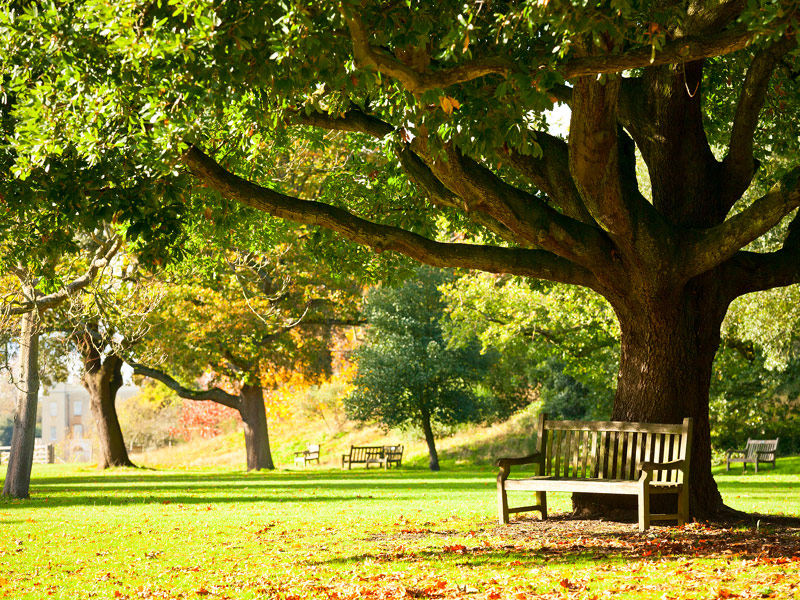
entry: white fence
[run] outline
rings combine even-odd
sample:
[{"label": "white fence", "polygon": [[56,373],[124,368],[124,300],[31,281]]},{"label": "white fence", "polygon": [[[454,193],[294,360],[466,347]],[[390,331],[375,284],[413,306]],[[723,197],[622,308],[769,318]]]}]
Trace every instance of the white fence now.
[{"label": "white fence", "polygon": [[[36,444],[34,450],[33,462],[41,464],[51,464],[55,462],[55,449],[53,444]],[[0,446],[0,464],[7,463],[10,455],[11,446]]]}]

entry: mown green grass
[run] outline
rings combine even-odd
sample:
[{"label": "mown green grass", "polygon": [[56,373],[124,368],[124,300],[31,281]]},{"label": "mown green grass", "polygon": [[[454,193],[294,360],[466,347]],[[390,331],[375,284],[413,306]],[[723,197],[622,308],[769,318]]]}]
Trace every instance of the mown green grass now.
[{"label": "mown green grass", "polygon": [[[631,522],[608,529],[605,523],[553,519],[543,524],[528,517],[506,527],[497,526],[493,469],[462,469],[433,473],[420,469],[338,471],[318,469],[251,474],[221,469],[165,470],[128,469],[100,472],[75,466],[35,466],[31,501],[0,499],[0,597],[19,599],[142,598],[489,598],[662,598],[770,597],[800,598],[800,538],[797,531],[755,530],[748,522],[729,530],[699,525],[656,528],[642,535]],[[717,474],[720,487],[729,504],[743,510],[800,516],[800,459],[781,459],[775,472]],[[564,495],[548,499],[555,512],[568,510],[568,498]]]}]

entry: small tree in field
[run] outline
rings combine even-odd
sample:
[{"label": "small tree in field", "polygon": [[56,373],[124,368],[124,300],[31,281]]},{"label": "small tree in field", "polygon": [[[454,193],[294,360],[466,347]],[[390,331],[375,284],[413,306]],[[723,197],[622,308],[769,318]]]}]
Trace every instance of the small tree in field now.
[{"label": "small tree in field", "polygon": [[401,288],[378,288],[370,293],[366,302],[365,314],[369,327],[366,341],[355,353],[358,369],[354,382],[356,389],[344,399],[348,415],[359,421],[374,419],[387,428],[416,425],[422,428],[429,449],[431,470],[439,471],[439,464],[433,430],[434,423],[448,425],[479,420],[482,415],[479,398],[475,392],[476,385],[486,374],[490,361],[480,354],[476,343],[450,350],[443,338],[440,322],[444,309],[444,303],[438,287],[448,279],[446,272],[424,268],[418,271],[417,279],[408,281]]}]

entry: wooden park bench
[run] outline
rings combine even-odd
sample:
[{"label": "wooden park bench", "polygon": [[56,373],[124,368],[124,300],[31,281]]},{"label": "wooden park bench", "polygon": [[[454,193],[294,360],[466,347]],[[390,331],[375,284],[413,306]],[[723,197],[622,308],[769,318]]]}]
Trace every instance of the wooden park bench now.
[{"label": "wooden park bench", "polygon": [[[539,418],[535,453],[522,458],[501,458],[495,463],[500,469],[497,479],[499,519],[502,524],[509,523],[509,514],[537,510],[543,519],[547,518],[546,492],[566,492],[638,495],[638,521],[640,531],[648,529],[652,520],[676,520],[683,525],[689,518],[689,473],[692,420],[688,417],[679,425],[626,422],[550,421],[543,413]],[[650,514],[650,495],[669,493],[678,494],[678,509],[676,514]],[[509,490],[535,491],[536,505],[509,508],[507,494]],[[536,476],[509,480],[511,466],[535,464]]]},{"label": "wooden park bench", "polygon": [[301,464],[304,466],[310,462],[315,461],[319,465],[320,447],[318,444],[307,444],[307,450],[295,452],[294,459],[295,464]]},{"label": "wooden park bench", "polygon": [[397,467],[401,466],[403,451],[403,445],[394,445],[390,446],[384,446],[384,460],[387,470],[394,463]]},{"label": "wooden park bench", "polygon": [[399,467],[401,463],[403,450],[403,445],[399,446],[351,446],[350,453],[342,455],[342,468],[351,468],[352,464],[364,464],[367,469],[372,463],[387,468],[393,463]]},{"label": "wooden park bench", "polygon": [[755,473],[758,473],[759,462],[772,463],[773,469],[776,465],[776,458],[779,438],[772,440],[760,440],[748,439],[745,448],[740,450],[728,450],[726,454],[726,471],[729,471],[731,463],[736,463],[741,462],[743,465],[743,472],[746,472],[746,465],[752,462],[755,466]]}]

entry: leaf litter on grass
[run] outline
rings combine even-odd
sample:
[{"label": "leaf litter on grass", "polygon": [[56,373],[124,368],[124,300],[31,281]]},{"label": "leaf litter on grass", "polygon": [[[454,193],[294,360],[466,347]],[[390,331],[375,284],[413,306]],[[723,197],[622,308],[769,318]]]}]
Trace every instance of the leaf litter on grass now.
[{"label": "leaf litter on grass", "polygon": [[[334,561],[321,556],[306,562],[307,567],[329,567],[331,575],[327,582],[310,584],[309,580],[286,580],[267,597],[294,598],[316,597],[339,600],[413,598],[473,598],[483,600],[521,600],[537,598],[653,598],[676,599],[723,598],[800,598],[800,527],[773,529],[768,533],[747,529],[693,523],[683,527],[656,527],[642,534],[633,525],[598,521],[583,521],[560,517],[546,521],[523,519],[505,527],[487,526],[462,533],[449,528],[447,523],[395,523],[396,531],[371,534],[365,539],[376,546],[354,561]],[[304,596],[296,593],[305,585]]]}]

